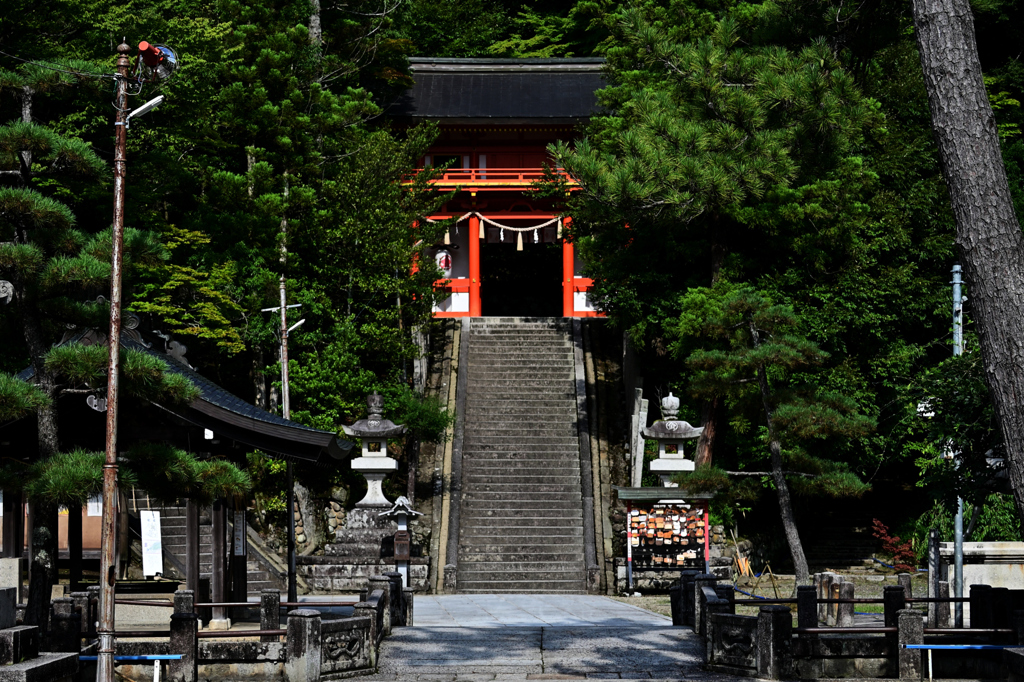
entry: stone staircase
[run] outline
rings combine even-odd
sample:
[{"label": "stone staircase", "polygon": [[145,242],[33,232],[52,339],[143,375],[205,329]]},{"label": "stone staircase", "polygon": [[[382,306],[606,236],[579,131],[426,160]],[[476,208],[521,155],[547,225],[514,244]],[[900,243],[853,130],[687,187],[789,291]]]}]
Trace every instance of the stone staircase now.
[{"label": "stone staircase", "polygon": [[[186,569],[186,508],[183,499],[180,505],[161,505],[148,499],[144,493],[138,496],[136,504],[138,509],[152,509],[160,511],[161,541],[164,552],[164,577],[184,580]],[[247,594],[250,599],[259,599],[261,589],[276,589],[287,590],[286,578],[282,579],[280,571],[266,565],[270,560],[259,556],[259,549],[250,542],[247,564]],[[200,514],[199,528],[200,536],[200,576],[209,577],[212,572],[212,529],[209,510],[205,509]],[[229,535],[231,529],[229,516]]]},{"label": "stone staircase", "polygon": [[462,471],[462,500],[456,589],[461,593],[586,593],[586,579],[574,361],[571,321],[560,318],[474,318],[469,335]]}]

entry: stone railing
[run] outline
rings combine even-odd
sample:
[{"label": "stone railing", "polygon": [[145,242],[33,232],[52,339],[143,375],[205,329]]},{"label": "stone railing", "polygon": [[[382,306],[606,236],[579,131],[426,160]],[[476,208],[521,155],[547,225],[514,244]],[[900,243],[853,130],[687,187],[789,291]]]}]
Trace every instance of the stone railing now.
[{"label": "stone railing", "polygon": [[[1013,605],[1024,603],[1024,591],[975,585],[970,588],[971,622],[969,628],[925,627],[926,613],[920,605],[937,605],[938,622],[944,622],[951,599],[910,597],[909,584],[885,587],[882,599],[857,600],[883,604],[883,625],[855,625],[853,621],[853,583],[826,576],[812,585],[799,587],[797,599],[770,600],[783,603],[758,605],[758,615],[736,615],[733,585],[720,585],[712,574],[690,574],[671,589],[673,624],[690,626],[705,642],[705,659],[710,671],[765,679],[806,678],[881,678],[920,679],[930,673],[935,677],[1005,679],[1008,671],[1015,682],[1024,682],[1024,649],[1015,648],[1024,644],[1024,610],[1013,610]],[[751,607],[753,600],[741,599]]]},{"label": "stone railing", "polygon": [[[212,677],[240,678],[274,678],[297,682],[318,682],[321,678],[333,679],[372,672],[377,668],[380,643],[396,627],[412,624],[413,615],[413,592],[402,587],[401,576],[396,573],[370,578],[352,617],[332,618],[315,609],[317,602],[309,602],[309,607],[288,611],[286,629],[280,630],[280,593],[276,590],[263,590],[260,606],[260,635],[249,641],[221,641],[203,638],[199,631],[199,623],[192,591],[175,592],[174,611],[170,620],[170,639],[163,641],[117,641],[117,655],[177,654],[182,658],[168,662],[168,679],[184,682],[195,682]],[[65,639],[79,643],[76,636],[85,636],[78,618],[60,617],[58,632],[67,632]],[[128,679],[148,678],[150,664],[118,665],[118,672]],[[59,613],[70,612],[71,599],[58,605]]]}]

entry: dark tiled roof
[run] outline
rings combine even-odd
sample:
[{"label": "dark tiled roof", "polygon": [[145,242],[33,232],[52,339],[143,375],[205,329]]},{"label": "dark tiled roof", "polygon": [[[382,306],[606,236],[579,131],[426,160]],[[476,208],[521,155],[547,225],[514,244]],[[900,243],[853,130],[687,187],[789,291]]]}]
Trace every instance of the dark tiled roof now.
[{"label": "dark tiled roof", "polygon": [[[187,406],[157,406],[193,424],[270,453],[288,458],[325,464],[333,460],[327,457],[328,452],[336,458],[344,454],[340,449],[342,442],[334,433],[309,427],[268,412],[248,403],[214,383],[174,357],[150,347],[127,335],[122,335],[122,346],[142,351],[164,361],[171,372],[187,377],[200,391],[200,397]],[[16,375],[23,380],[31,380],[35,371],[30,367]],[[70,338],[67,342],[82,341],[89,333],[85,331]]]},{"label": "dark tiled roof", "polygon": [[594,92],[606,86],[600,70],[603,59],[573,60],[421,60],[410,60],[415,84],[387,110],[391,116],[439,119],[464,119],[573,120],[587,118],[601,111]]}]

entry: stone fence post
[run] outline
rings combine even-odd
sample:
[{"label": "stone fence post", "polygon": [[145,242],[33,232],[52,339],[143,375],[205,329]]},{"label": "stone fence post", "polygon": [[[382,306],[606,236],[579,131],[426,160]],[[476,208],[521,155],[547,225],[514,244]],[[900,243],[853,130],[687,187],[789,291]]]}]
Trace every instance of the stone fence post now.
[{"label": "stone fence post", "polygon": [[[841,603],[836,605],[836,625],[841,628],[854,626],[854,621],[855,611],[853,603]],[[839,600],[853,600],[855,597],[855,583],[851,582],[844,582],[839,585],[838,596]]]},{"label": "stone fence post", "polygon": [[386,637],[390,635],[392,631],[391,590],[391,584],[390,580],[382,576],[371,576],[368,580],[368,600],[372,600],[373,593],[379,590],[382,594],[384,616],[383,621],[383,629],[382,636]]},{"label": "stone fence post", "polygon": [[75,612],[74,599],[65,597],[52,600],[53,615],[50,642],[50,651],[55,652],[80,653],[81,649],[80,643],[81,635],[81,616]]},{"label": "stone fence post", "polygon": [[898,678],[903,679],[913,679],[920,680],[922,673],[922,649],[907,649],[906,644],[923,644],[923,621],[920,613],[912,609],[903,609],[898,612],[898,648],[897,652],[898,662]]},{"label": "stone fence post", "polygon": [[969,585],[970,628],[989,628],[993,627],[993,592],[991,586],[987,585]]},{"label": "stone fence post", "polygon": [[694,618],[694,608],[695,590],[694,588],[696,576],[700,575],[700,571],[693,569],[688,569],[681,572],[681,586],[680,599],[682,607],[682,613],[683,621],[680,625],[688,625],[692,627],[695,623]]},{"label": "stone fence post", "polygon": [[683,612],[682,595],[683,585],[679,582],[675,582],[669,588],[669,594],[672,622],[673,626],[680,626],[685,624]]},{"label": "stone fence post", "polygon": [[[260,612],[260,630],[275,630],[280,629],[280,589],[265,589],[261,591]],[[279,640],[278,636],[268,635],[262,635],[260,641],[263,642],[274,642]]]},{"label": "stone fence post", "polygon": [[80,616],[80,632],[83,636],[87,634],[89,630],[89,618],[90,614],[89,601],[89,592],[72,592],[70,596],[74,602],[74,607]]},{"label": "stone fence post", "polygon": [[1002,629],[1013,627],[1013,610],[1012,599],[1009,588],[1003,587],[992,587],[992,594],[993,614],[992,627]]},{"label": "stone fence post", "polygon": [[89,612],[88,635],[94,636],[98,627],[99,613],[99,608],[100,586],[89,586],[86,591],[89,595]]},{"label": "stone fence post", "polygon": [[712,574],[699,574],[694,577],[694,612],[693,623],[694,631],[702,635],[704,634],[702,630],[704,618],[702,613],[704,600],[703,593],[703,588],[706,586],[714,587],[717,583],[717,577]]},{"label": "stone fence post", "polygon": [[[766,679],[784,679],[791,676],[793,665],[792,638],[792,615],[790,609],[783,605],[765,605],[760,607],[757,623],[756,650],[756,658],[757,676]],[[814,586],[807,586],[814,590]]]},{"label": "stone fence post", "polygon": [[453,564],[446,564],[443,568],[443,594],[455,594],[457,586],[457,567]]},{"label": "stone fence post", "polygon": [[909,599],[913,597],[912,590],[911,575],[908,573],[899,573],[897,576],[897,584],[903,588],[905,593],[905,597]]},{"label": "stone fence post", "polygon": [[358,617],[363,617],[369,619],[369,643],[368,643],[370,667],[375,670],[377,666],[377,653],[376,610],[373,604],[365,600],[354,604],[353,616]]},{"label": "stone fence post", "polygon": [[403,587],[404,623],[404,625],[412,627],[414,624],[414,591],[412,587]]},{"label": "stone fence post", "polygon": [[198,682],[198,615],[193,612],[176,612],[171,615],[170,622],[170,644],[169,649],[171,654],[180,654],[183,658],[169,661],[168,671],[170,679],[176,682]]},{"label": "stone fence post", "polygon": [[178,590],[174,592],[173,603],[173,613],[195,613],[195,594],[193,590]]},{"label": "stone fence post", "polygon": [[[935,612],[936,622],[936,627],[941,628],[951,628],[951,610],[949,601],[941,601],[935,604],[936,608]],[[937,586],[937,598],[947,600],[950,598],[950,585],[948,581],[938,581]]]},{"label": "stone fence post", "polygon": [[319,611],[308,609],[297,609],[287,613],[287,636],[285,668],[285,678],[290,682],[319,682],[321,667],[321,615]]},{"label": "stone fence post", "polygon": [[898,612],[907,608],[904,587],[898,586],[885,586],[883,589],[883,600],[884,622],[884,627],[896,627],[898,624]]},{"label": "stone fence post", "polygon": [[817,599],[818,587],[814,585],[802,585],[797,587],[797,624],[798,628],[814,628],[818,626],[818,610]]},{"label": "stone fence post", "polygon": [[406,625],[404,617],[405,613],[404,596],[404,578],[401,573],[397,572],[388,572],[383,575],[390,581],[390,600],[391,622],[392,627],[398,627]]}]

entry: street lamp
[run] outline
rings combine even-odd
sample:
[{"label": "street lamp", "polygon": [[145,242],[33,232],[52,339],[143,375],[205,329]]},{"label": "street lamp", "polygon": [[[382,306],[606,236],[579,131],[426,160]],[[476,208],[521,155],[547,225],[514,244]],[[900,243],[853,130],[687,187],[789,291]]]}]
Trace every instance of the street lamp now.
[{"label": "street lamp", "polygon": [[105,461],[103,467],[103,514],[102,519],[99,621],[97,631],[99,642],[97,666],[97,682],[114,682],[114,638],[115,590],[117,558],[116,550],[117,450],[117,430],[121,318],[124,217],[124,187],[126,164],[126,134],[130,118],[148,113],[163,101],[162,96],[148,102],[134,112],[129,110],[127,101],[129,84],[137,85],[170,77],[178,67],[177,55],[167,46],[150,46],[146,41],[139,45],[138,71],[134,77],[130,74],[129,46],[124,42],[118,46],[115,105],[116,110],[114,176],[114,201],[112,235],[112,254],[108,378],[107,396]]}]

